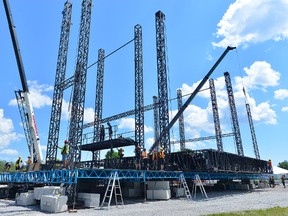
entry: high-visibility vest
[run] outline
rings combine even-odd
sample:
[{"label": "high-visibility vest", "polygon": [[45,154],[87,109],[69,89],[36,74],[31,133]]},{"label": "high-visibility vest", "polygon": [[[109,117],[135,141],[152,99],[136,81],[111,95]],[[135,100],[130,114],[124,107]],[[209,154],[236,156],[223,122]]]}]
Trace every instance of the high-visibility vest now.
[{"label": "high-visibility vest", "polygon": [[159,157],[163,159],[165,158],[165,155],[163,151],[160,151],[159,153]]},{"label": "high-visibility vest", "polygon": [[157,160],[158,158],[158,153],[156,152],[152,154],[152,160]]},{"label": "high-visibility vest", "polygon": [[66,154],[67,155],[69,151],[69,146],[68,145],[64,145],[64,147],[62,147],[61,152],[61,154]]}]

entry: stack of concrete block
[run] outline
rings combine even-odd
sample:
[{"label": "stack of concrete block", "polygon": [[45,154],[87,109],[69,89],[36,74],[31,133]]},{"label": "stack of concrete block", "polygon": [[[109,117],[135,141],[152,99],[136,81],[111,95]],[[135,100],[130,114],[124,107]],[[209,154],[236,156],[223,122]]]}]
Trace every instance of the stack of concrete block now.
[{"label": "stack of concrete block", "polygon": [[169,181],[148,181],[147,199],[156,200],[167,200],[171,198],[171,193]]},{"label": "stack of concrete block", "polygon": [[41,197],[40,206],[41,210],[47,212],[55,213],[67,211],[68,210],[68,206],[67,204],[68,198],[67,196],[51,195],[42,195]]},{"label": "stack of concrete block", "polygon": [[100,194],[90,193],[78,193],[78,200],[83,201],[84,201],[84,206],[87,207],[99,207],[100,205]]},{"label": "stack of concrete block", "polygon": [[65,195],[65,188],[64,188],[57,186],[44,186],[46,187],[42,187],[34,188],[34,199],[39,200],[41,200],[41,196],[44,195]]},{"label": "stack of concrete block", "polygon": [[20,194],[18,197],[17,195],[15,199],[15,203],[16,205],[25,206],[36,205],[36,200],[34,199],[34,195],[33,190],[31,193],[30,191],[25,193],[20,193]]},{"label": "stack of concrete block", "polygon": [[123,196],[130,197],[140,197],[142,195],[142,191],[143,191],[141,188],[140,182],[125,182],[124,188],[123,188],[122,192]]}]

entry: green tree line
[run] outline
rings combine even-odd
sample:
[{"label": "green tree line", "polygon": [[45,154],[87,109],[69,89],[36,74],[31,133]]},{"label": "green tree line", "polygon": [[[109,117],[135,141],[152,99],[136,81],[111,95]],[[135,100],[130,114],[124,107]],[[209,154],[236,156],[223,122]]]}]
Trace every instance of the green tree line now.
[{"label": "green tree line", "polygon": [[[0,172],[4,172],[5,166],[5,165],[7,161],[5,161],[1,160],[0,163]],[[15,170],[15,163],[11,162],[10,163],[11,165],[10,172],[14,172]]]}]

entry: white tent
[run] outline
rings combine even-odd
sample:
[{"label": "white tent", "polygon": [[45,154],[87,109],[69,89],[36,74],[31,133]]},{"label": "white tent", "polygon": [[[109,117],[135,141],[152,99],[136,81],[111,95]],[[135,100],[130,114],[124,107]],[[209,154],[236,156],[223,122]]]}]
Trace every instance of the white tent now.
[{"label": "white tent", "polygon": [[288,174],[288,170],[275,166],[273,166],[273,174],[277,174],[275,175],[280,174]]}]

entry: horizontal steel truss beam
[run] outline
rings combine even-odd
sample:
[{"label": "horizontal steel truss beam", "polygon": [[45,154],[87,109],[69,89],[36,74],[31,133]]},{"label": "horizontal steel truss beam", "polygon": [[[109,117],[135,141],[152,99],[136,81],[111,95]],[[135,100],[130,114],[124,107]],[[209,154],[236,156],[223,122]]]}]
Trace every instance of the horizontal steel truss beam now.
[{"label": "horizontal steel truss beam", "polygon": [[0,183],[36,183],[58,184],[62,183],[71,184],[76,184],[79,179],[109,179],[111,172],[117,171],[119,176],[120,180],[126,180],[144,182],[148,180],[165,179],[179,179],[180,174],[184,174],[186,179],[195,179],[195,175],[199,175],[202,180],[217,180],[226,179],[230,180],[251,179],[268,179],[270,174],[260,173],[228,173],[198,172],[169,172],[137,170],[116,170],[94,169],[80,169],[76,170],[62,170],[46,171],[28,172],[0,173]]}]

